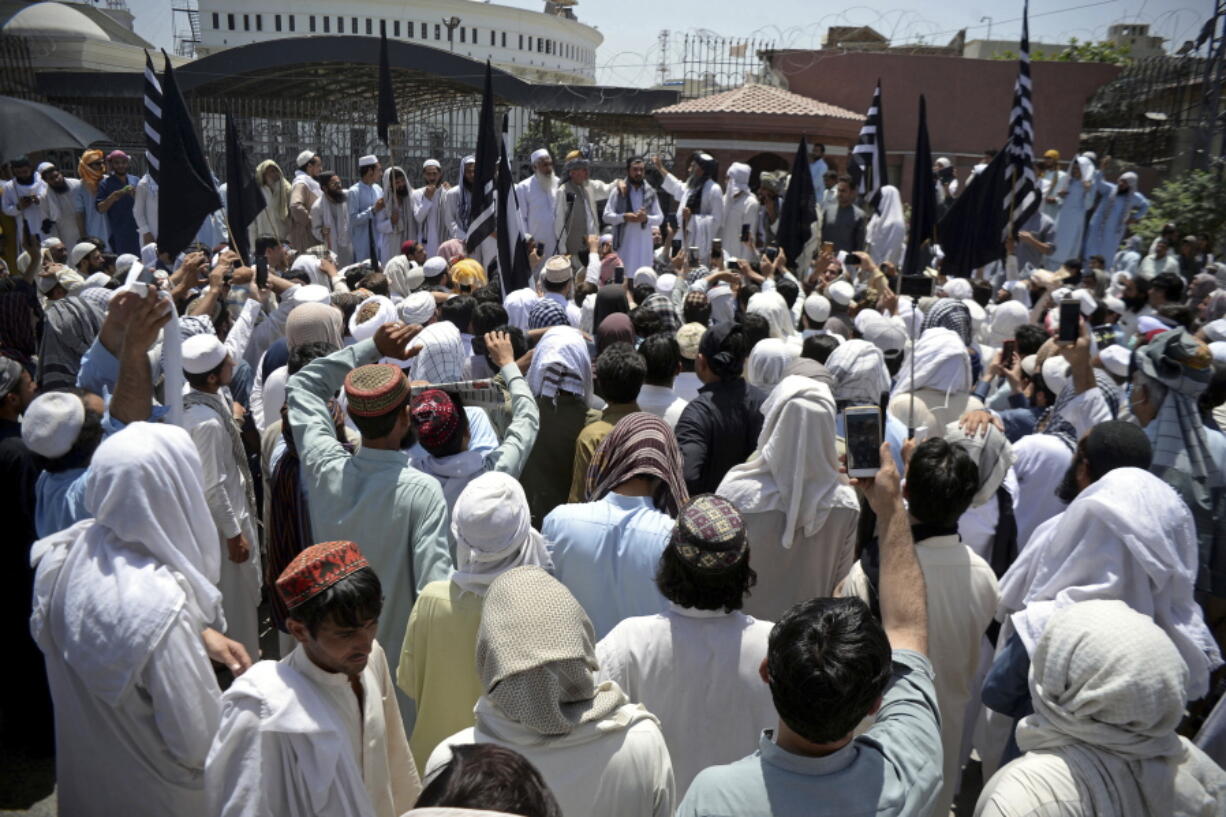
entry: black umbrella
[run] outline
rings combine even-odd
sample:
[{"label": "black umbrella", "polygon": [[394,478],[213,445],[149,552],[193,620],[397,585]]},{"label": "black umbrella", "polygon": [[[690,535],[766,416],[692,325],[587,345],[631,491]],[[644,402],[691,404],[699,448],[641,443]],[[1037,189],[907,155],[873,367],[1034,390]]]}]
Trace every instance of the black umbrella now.
[{"label": "black umbrella", "polygon": [[0,96],[0,162],[20,155],[55,149],[85,148],[98,142],[112,143],[110,137],[91,125],[61,109],[49,105],[7,96]]}]

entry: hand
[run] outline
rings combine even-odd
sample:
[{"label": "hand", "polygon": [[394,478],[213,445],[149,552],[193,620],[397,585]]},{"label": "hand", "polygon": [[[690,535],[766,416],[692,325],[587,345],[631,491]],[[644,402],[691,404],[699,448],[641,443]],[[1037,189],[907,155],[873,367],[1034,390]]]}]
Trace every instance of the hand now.
[{"label": "hand", "polygon": [[[890,444],[883,441],[879,453],[881,465],[875,477],[869,478],[854,478],[849,481],[865,498],[880,520],[887,519],[897,512],[903,512],[902,504],[901,481],[893,458]],[[841,471],[847,471],[844,466]]]},{"label": "hand", "polygon": [[156,242],[154,237],[150,232],[145,232],[142,236],[142,245],[146,245]]},{"label": "hand", "polygon": [[983,375],[981,379],[986,382],[990,382],[996,378],[1004,375],[1005,369],[1003,365],[1003,352],[999,349],[994,355]]},{"label": "hand", "polygon": [[655,154],[653,157],[653,164],[662,174],[667,172],[664,164],[659,154]]},{"label": "hand", "polygon": [[194,282],[198,280],[206,268],[208,260],[204,253],[200,252],[194,252],[186,256],[181,266],[175,273],[174,277],[181,276],[183,280]]},{"label": "hand", "polygon": [[25,196],[21,196],[19,200],[19,209],[24,210],[36,203],[36,197],[27,195]]},{"label": "hand", "polygon": [[243,645],[225,636],[213,628],[206,628],[201,632],[201,637],[206,653],[210,660],[226,667],[236,678],[251,667],[252,662]]},{"label": "hand", "polygon": [[246,562],[250,558],[251,552],[251,545],[242,533],[237,536],[226,539],[228,551],[228,556],[231,562],[239,564]]},{"label": "hand", "polygon": [[506,332],[490,332],[485,335],[485,342],[488,356],[496,368],[501,369],[515,360],[510,337]]},{"label": "hand", "polygon": [[208,285],[210,289],[217,290],[221,290],[225,283],[225,275],[232,272],[232,268],[224,259],[208,273]]},{"label": "hand", "polygon": [[241,426],[245,419],[247,411],[241,404],[236,401],[232,401],[232,415],[235,422]]},{"label": "hand", "polygon": [[1026,230],[1019,230],[1018,234],[1018,238],[1024,240],[1033,239],[1033,236],[1031,232]]},{"label": "hand", "polygon": [[616,183],[616,187],[619,195],[625,197],[627,190],[627,183],[623,180],[618,180]]},{"label": "hand", "polygon": [[986,432],[989,425],[995,425],[1000,431],[1004,431],[1003,424],[999,418],[987,410],[980,409],[970,411],[963,415],[958,424],[969,437],[977,437]]},{"label": "hand", "polygon": [[897,314],[898,310],[898,295],[892,291],[887,284],[880,298],[878,308],[884,314]]},{"label": "hand", "polygon": [[330,257],[321,258],[319,265],[320,270],[331,279],[336,278],[338,271],[334,262]]},{"label": "hand", "polygon": [[384,198],[379,198],[375,203],[373,208],[375,212],[379,212],[383,210],[386,203]]},{"label": "hand", "polygon": [[902,450],[902,455],[904,466],[908,467],[914,452],[919,443],[919,441],[914,437],[908,437],[908,439],[904,442]]},{"label": "hand", "polygon": [[125,351],[135,351],[143,355],[154,345],[162,328],[169,322],[174,307],[168,302],[162,300],[157,290],[150,287],[145,298],[133,292],[122,292],[112,300],[107,317],[109,323],[114,312],[116,320],[122,328],[122,346]]},{"label": "hand", "polygon": [[586,241],[589,252],[595,253],[599,251],[599,235],[586,235]]},{"label": "hand", "polygon": [[425,194],[426,198],[432,200],[434,196],[438,189],[438,186],[435,184],[428,184],[425,190]]},{"label": "hand", "polygon": [[380,326],[376,331],[374,341],[377,349],[383,357],[401,360],[408,360],[419,354],[423,347],[418,346],[408,350],[408,344],[422,331],[422,326],[417,324],[409,325],[399,322],[390,322]]},{"label": "hand", "polygon": [[685,222],[688,222],[691,217],[692,213],[691,209],[687,206],[682,208],[682,215]]}]

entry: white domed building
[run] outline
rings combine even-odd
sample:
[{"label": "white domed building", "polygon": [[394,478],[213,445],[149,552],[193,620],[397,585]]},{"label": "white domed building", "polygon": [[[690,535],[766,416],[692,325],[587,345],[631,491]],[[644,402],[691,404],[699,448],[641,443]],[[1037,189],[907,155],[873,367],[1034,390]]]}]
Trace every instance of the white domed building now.
[{"label": "white domed building", "polygon": [[[100,8],[84,3],[47,1],[30,3],[9,0],[0,3],[0,33],[21,39],[27,44],[31,68],[37,72],[58,71],[104,71],[108,72],[143,71],[145,62],[144,50],[157,51],[154,46],[136,34],[132,28],[132,14],[123,8]],[[171,58],[175,65],[180,64],[186,60]]]}]

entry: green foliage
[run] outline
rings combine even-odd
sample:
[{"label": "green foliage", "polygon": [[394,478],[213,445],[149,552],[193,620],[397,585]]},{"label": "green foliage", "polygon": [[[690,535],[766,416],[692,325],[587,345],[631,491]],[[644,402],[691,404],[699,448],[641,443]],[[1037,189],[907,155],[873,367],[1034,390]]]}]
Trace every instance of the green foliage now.
[{"label": "green foliage", "polygon": [[576,137],[570,126],[556,120],[549,123],[548,134],[546,131],[544,117],[533,117],[513,149],[517,157],[528,157],[535,150],[542,147],[547,149],[559,169],[563,162],[566,154],[578,146]]},{"label": "green foliage", "polygon": [[1146,246],[1161,233],[1162,226],[1167,223],[1176,223],[1180,233],[1210,238],[1210,247],[1220,248],[1226,240],[1226,187],[1223,183],[1224,162],[1219,159],[1211,171],[1193,170],[1170,179],[1154,190],[1149,197],[1151,205],[1146,217],[1135,226],[1135,232],[1141,235]]},{"label": "green foliage", "polygon": [[[1034,49],[1031,53],[1031,61],[1090,62],[1106,63],[1123,66],[1130,62],[1130,48],[1126,46],[1118,46],[1108,41],[1096,42],[1083,42],[1073,37],[1066,48],[1057,52],[1046,52],[1040,49]],[[1015,60],[1020,57],[1017,53],[1010,50],[994,55],[993,60]]]}]

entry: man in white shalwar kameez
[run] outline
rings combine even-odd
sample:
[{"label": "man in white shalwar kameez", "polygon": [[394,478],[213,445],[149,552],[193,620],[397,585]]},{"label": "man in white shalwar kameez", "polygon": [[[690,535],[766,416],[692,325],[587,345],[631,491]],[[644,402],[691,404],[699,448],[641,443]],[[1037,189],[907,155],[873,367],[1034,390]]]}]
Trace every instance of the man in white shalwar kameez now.
[{"label": "man in white shalwar kameez", "polygon": [[383,207],[375,213],[375,231],[379,246],[379,260],[381,267],[401,253],[401,249],[405,241],[417,239],[417,225],[413,216],[412,191],[407,176],[402,168],[393,166],[384,171],[382,188],[383,192]]},{"label": "man in white shalwar kameez", "polygon": [[688,179],[684,183],[668,171],[657,155],[656,160],[657,167],[664,175],[663,189],[676,200],[677,238],[682,239],[682,248],[697,247],[700,260],[704,265],[709,263],[712,239],[718,236],[724,221],[724,205],[723,192],[715,179],[718,168],[716,160],[706,152],[696,152],[688,159]]},{"label": "man in white shalwar kameez", "polygon": [[1122,242],[1127,225],[1144,217],[1149,208],[1149,200],[1137,190],[1138,176],[1133,172],[1127,172],[1120,175],[1116,183],[1107,182],[1099,174],[1093,189],[1098,200],[1087,229],[1085,244],[1085,258],[1100,255],[1111,265]]},{"label": "man in white shalwar kameez", "polygon": [[24,243],[26,234],[38,235],[40,241],[44,237],[42,229],[43,213],[41,203],[47,192],[47,185],[39,175],[34,172],[34,167],[27,157],[21,156],[9,162],[14,177],[5,182],[0,182],[0,211],[17,221],[16,247],[19,252]]},{"label": "man in white shalwar kameez", "polygon": [[526,230],[537,242],[539,255],[542,261],[555,254],[556,238],[554,231],[556,200],[560,183],[554,172],[552,157],[546,149],[542,148],[531,153],[532,176],[517,183],[516,189],[520,211]]},{"label": "man in white shalwar kameez", "polygon": [[374,219],[384,208],[383,188],[375,182],[383,171],[375,155],[366,155],[359,158],[358,163],[359,180],[349,188],[347,200],[354,262],[368,261],[377,262],[378,247]]},{"label": "man in white shalwar kameez", "polygon": [[426,257],[437,256],[438,245],[450,237],[447,230],[443,210],[443,200],[447,190],[442,178],[441,164],[436,159],[427,159],[423,165],[423,177],[426,183],[422,187],[414,189],[412,195],[412,205],[418,240],[424,246]]},{"label": "man in white shalwar kameez", "polygon": [[383,604],[381,583],[354,542],[340,541],[314,545],[300,553],[281,574],[275,587],[288,608],[287,627],[299,644],[281,661],[260,661],[230,687],[223,698],[220,727],[207,758],[204,777],[210,814],[216,817],[399,817],[411,808],[422,789],[404,732],[385,653],[373,636]]},{"label": "man in white shalwar kameez", "polygon": [[56,774],[59,813],[87,817],[146,814],[204,817],[206,812],[203,784],[205,759],[219,720],[221,692],[201,638],[209,627],[225,628],[218,582],[220,555],[200,476],[202,465],[188,434],[175,426],[135,422],[102,442],[95,452],[85,484],[85,504],[92,517],[34,544],[31,560],[36,569],[31,631],[44,654],[56,715]]},{"label": "man in white shalwar kameez", "polygon": [[652,266],[654,249],[653,244],[653,228],[658,228],[664,220],[655,189],[645,180],[645,161],[636,156],[628,161],[624,193],[621,187],[613,188],[604,209],[604,221],[613,226],[613,247],[626,269],[631,270]]},{"label": "man in white shalwar kameez", "polygon": [[467,155],[460,162],[460,176],[456,185],[445,192],[443,199],[443,219],[446,235],[443,241],[455,238],[463,240],[467,237],[470,215],[469,211],[475,175],[475,155]]},{"label": "man in white shalwar kameez", "polygon": [[752,229],[757,224],[759,204],[757,198],[750,190],[749,184],[751,171],[750,165],[742,163],[733,163],[729,166],[725,179],[727,185],[724,192],[723,211],[723,222],[717,237],[722,237],[722,250],[733,258],[752,257],[742,238],[746,226],[750,227],[749,234],[752,238]]},{"label": "man in white shalwar kameez", "polygon": [[313,239],[312,207],[323,195],[321,184],[317,179],[323,168],[320,156],[310,150],[304,150],[298,155],[290,193],[289,213],[290,217],[290,240],[293,248],[302,253],[315,243]]},{"label": "man in white shalwar kameez", "polygon": [[[757,620],[741,612],[742,601],[754,579],[745,521],[734,505],[721,497],[707,494],[694,497],[681,509],[673,535],[662,556],[655,583],[671,604],[665,613],[624,619],[596,645],[601,679],[614,681],[631,697],[659,716],[672,761],[678,795],[683,796],[693,778],[705,767],[733,762],[752,750],[762,730],[777,719],[769,687],[761,681],[760,666],[766,657],[772,622]],[[702,694],[695,694],[694,679],[703,678]]]},{"label": "man in white shalwar kameez", "polygon": [[44,219],[52,222],[51,233],[70,248],[80,242],[84,226],[83,214],[75,208],[79,196],[78,189],[82,184],[80,180],[67,178],[53,163],[45,162],[39,165],[39,175],[47,186],[46,194],[41,203]]},{"label": "man in white shalwar kameez", "polygon": [[201,475],[207,504],[220,537],[215,547],[225,556],[221,560],[219,585],[224,601],[228,636],[242,644],[253,658],[259,655],[258,608],[261,588],[259,543],[255,527],[254,490],[237,424],[233,418],[227,387],[233,375],[234,361],[229,351],[213,334],[200,334],[184,340],[182,350],[184,373],[192,387],[184,399],[184,424],[197,448],[202,465]]},{"label": "man in white shalwar kameez", "polygon": [[322,243],[332,252],[337,267],[347,266],[354,261],[354,249],[350,226],[349,209],[347,202],[349,193],[342,185],[339,176],[331,172],[320,173],[318,180],[322,193],[315,201],[310,210],[310,225],[313,236],[312,243]]},{"label": "man in white shalwar kameez", "polygon": [[611,184],[590,178],[590,161],[577,150],[567,155],[560,186],[555,197],[555,207],[552,234],[554,238],[554,254],[571,256],[576,269],[579,264],[578,253],[588,250],[588,236],[599,236],[601,212],[598,208],[598,202],[608,198],[613,188]]}]

